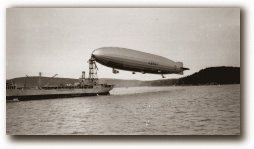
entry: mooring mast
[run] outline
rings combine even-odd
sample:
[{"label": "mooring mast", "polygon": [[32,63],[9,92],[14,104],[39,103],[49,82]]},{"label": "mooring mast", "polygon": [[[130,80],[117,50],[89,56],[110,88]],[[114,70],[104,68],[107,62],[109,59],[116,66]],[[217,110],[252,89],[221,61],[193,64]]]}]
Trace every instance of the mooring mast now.
[{"label": "mooring mast", "polygon": [[98,69],[96,63],[95,64],[95,60],[91,55],[91,58],[89,60],[89,78],[88,79],[90,84],[92,85],[97,84],[98,81],[97,72]]}]

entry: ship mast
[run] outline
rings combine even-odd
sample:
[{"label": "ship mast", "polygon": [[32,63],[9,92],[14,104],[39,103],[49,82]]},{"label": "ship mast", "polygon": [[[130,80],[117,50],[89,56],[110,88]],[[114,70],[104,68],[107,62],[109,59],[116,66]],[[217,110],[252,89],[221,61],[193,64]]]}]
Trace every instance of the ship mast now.
[{"label": "ship mast", "polygon": [[42,73],[40,71],[39,73],[38,86],[39,89],[41,89],[41,79]]},{"label": "ship mast", "polygon": [[98,80],[97,73],[98,68],[97,68],[94,57],[90,56],[92,57],[89,59],[89,77],[88,81],[89,79],[89,84],[93,85],[97,84]]}]

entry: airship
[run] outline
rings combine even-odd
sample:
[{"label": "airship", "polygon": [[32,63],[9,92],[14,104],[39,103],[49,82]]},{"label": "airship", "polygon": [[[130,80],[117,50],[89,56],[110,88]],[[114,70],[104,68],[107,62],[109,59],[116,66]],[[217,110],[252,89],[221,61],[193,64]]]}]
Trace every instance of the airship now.
[{"label": "airship", "polygon": [[163,79],[164,77],[165,79],[164,74],[178,74],[183,75],[183,71],[185,70],[189,70],[189,68],[187,68],[183,67],[183,63],[181,62],[175,62],[171,60],[164,57],[152,54],[134,50],[125,48],[115,47],[104,47],[96,49],[92,52],[91,58],[92,57],[97,62],[105,66],[112,68],[112,72],[115,74],[120,72],[117,69],[121,70],[130,71],[134,74],[137,72],[143,73],[143,74],[147,73],[154,74],[161,74]]}]

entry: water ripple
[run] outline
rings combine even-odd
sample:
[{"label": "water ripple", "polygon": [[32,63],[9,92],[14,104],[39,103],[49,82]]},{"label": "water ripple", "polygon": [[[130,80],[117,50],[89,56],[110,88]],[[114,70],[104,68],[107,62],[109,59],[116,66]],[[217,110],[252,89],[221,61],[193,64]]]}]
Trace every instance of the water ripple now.
[{"label": "water ripple", "polygon": [[116,88],[112,90],[110,96],[83,97],[48,100],[44,100],[20,102],[6,102],[6,124],[7,134],[16,135],[84,135],[240,135],[240,85],[225,85],[220,87],[214,86],[189,86],[159,87],[145,87],[123,88]]}]

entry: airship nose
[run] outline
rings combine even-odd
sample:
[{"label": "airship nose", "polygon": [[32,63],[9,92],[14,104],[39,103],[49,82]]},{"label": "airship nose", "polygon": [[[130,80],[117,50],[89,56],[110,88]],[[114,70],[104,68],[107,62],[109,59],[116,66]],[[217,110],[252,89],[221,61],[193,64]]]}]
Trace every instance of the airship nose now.
[{"label": "airship nose", "polygon": [[97,49],[93,51],[92,54],[94,56],[95,56],[99,55],[99,51]]},{"label": "airship nose", "polygon": [[97,49],[92,52],[92,56],[96,58],[101,56],[102,54],[100,49]]}]

